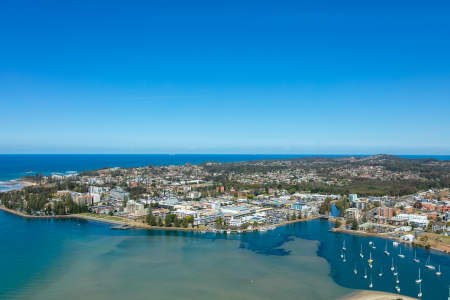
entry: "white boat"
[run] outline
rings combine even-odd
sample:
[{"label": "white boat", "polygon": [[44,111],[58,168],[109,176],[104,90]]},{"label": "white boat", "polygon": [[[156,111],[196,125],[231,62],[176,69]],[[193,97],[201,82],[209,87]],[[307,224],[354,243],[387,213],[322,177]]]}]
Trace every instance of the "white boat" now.
[{"label": "white boat", "polygon": [[364,257],[363,252],[362,245],[361,243],[360,257],[363,258]]},{"label": "white boat", "polygon": [[417,278],[415,282],[418,284],[419,284],[423,281],[422,280],[420,272],[420,268],[419,267],[418,276],[418,280]]},{"label": "white boat", "polygon": [[367,269],[365,269],[364,278],[367,279]]},{"label": "white boat", "polygon": [[417,259],[416,251],[415,249],[415,253],[413,261],[417,263],[420,263],[420,261],[421,260]]},{"label": "white boat", "polygon": [[344,254],[343,261],[345,264],[346,260],[345,253]]},{"label": "white boat", "polygon": [[395,269],[393,275],[396,276],[398,275],[398,271],[399,270]]},{"label": "white boat", "polygon": [[400,293],[400,288],[401,287],[397,286],[395,288],[398,293]]},{"label": "white boat", "polygon": [[390,271],[394,271],[395,269],[394,264],[394,260],[392,257],[392,265],[390,269],[392,270]]},{"label": "white boat", "polygon": [[400,244],[398,242],[394,241],[393,244],[394,247],[396,247]]},{"label": "white boat", "polygon": [[373,288],[372,277],[371,275],[370,285],[369,283],[369,288]]},{"label": "white boat", "polygon": [[389,256],[390,254],[387,250],[387,241],[386,243],[384,253],[385,255]]},{"label": "white boat", "polygon": [[398,275],[397,273],[396,279],[396,283],[398,286],[399,282]]},{"label": "white boat", "polygon": [[371,245],[374,243],[371,241],[369,241],[368,244]]},{"label": "white boat", "polygon": [[353,271],[356,276],[358,272],[356,266],[356,264],[355,267]]},{"label": "white boat", "polygon": [[401,258],[404,258],[405,256],[405,255],[401,253],[401,247],[400,249],[400,253],[397,255]]},{"label": "white boat", "polygon": [[343,244],[342,250],[346,251],[345,241],[344,239]]},{"label": "white boat", "polygon": [[429,256],[425,265],[425,267],[431,270],[435,270],[435,266],[431,265],[430,260],[430,256]]},{"label": "white boat", "polygon": [[266,232],[267,230],[267,228],[263,227],[259,228],[259,231],[262,232]]},{"label": "white boat", "polygon": [[440,270],[440,264],[438,267],[438,272],[436,272],[436,275],[439,276],[442,274]]},{"label": "white boat", "polygon": [[383,276],[382,268],[381,268],[379,273],[378,276],[381,277]]},{"label": "white boat", "polygon": [[419,286],[419,290],[418,297],[421,298],[422,297],[421,284],[420,282]]},{"label": "white boat", "polygon": [[341,252],[340,256],[342,258],[340,259],[344,258],[344,255],[342,249]]}]

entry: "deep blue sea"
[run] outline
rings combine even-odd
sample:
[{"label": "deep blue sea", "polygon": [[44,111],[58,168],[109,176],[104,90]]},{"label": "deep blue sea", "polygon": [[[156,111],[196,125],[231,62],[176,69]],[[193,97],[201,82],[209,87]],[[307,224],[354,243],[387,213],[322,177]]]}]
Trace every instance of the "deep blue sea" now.
[{"label": "deep blue sea", "polygon": [[[81,171],[92,170],[108,167],[130,167],[150,165],[160,166],[161,165],[180,165],[188,163],[197,164],[210,161],[219,162],[227,162],[248,161],[264,159],[282,159],[317,156],[340,157],[351,156],[349,155],[312,155],[308,154],[290,155],[262,154],[263,155],[241,154],[179,154],[175,155],[161,154],[89,154],[83,155],[77,154],[59,155],[55,154],[35,155],[30,155],[0,154],[0,180],[6,180],[17,179],[29,172],[45,174],[47,175],[53,172]],[[450,155],[444,156],[408,155],[400,155],[401,157],[413,159],[422,158],[433,158],[441,160],[450,160]],[[351,155],[354,156],[363,156],[361,155]]]},{"label": "deep blue sea", "polygon": [[[390,269],[392,257],[399,274],[400,294],[417,297],[418,286],[415,282],[420,267],[423,279],[422,288],[424,300],[446,300],[450,283],[450,259],[448,255],[402,245],[394,248],[392,242],[377,238],[371,238],[330,232],[331,222],[317,220],[287,225],[265,233],[225,234],[137,230],[119,231],[111,230],[108,224],[82,220],[29,220],[0,211],[0,299],[31,299],[35,300],[72,299],[112,300],[119,299],[243,299],[289,299],[322,300],[338,299],[358,289],[368,289],[371,278],[374,290],[394,293],[395,277]],[[432,265],[441,265],[442,276],[438,277],[435,272],[424,268],[424,263],[430,255]],[[346,244],[346,263],[340,256],[344,239]],[[374,260],[372,270],[368,266],[367,259],[371,253]],[[414,250],[421,262],[413,263]],[[389,257],[384,254],[385,244],[391,253]],[[364,259],[358,255],[362,244]],[[373,241],[376,249],[369,248],[369,241]],[[406,258],[398,258],[400,248]],[[354,267],[358,272],[355,276]]]}]

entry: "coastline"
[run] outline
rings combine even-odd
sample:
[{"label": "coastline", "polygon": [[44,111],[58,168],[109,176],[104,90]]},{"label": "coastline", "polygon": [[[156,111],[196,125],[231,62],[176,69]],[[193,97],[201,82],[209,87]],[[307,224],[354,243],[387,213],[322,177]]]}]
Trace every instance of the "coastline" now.
[{"label": "coastline", "polygon": [[[405,241],[400,238],[394,237],[387,234],[373,233],[368,232],[351,230],[339,228],[331,228],[330,231],[335,232],[343,233],[353,235],[365,236],[370,237],[375,237],[395,241],[400,243],[407,244],[417,247],[428,248],[426,247],[420,243],[409,242]],[[446,254],[450,254],[450,245],[446,245],[446,244],[441,243],[436,246],[437,245],[432,245],[427,249],[430,249],[441,252]]]},{"label": "coastline", "polygon": [[338,299],[339,300],[396,300],[400,299],[405,300],[419,300],[416,298],[414,298],[402,295],[390,293],[375,291],[364,290],[360,290],[352,293],[348,296]]},{"label": "coastline", "polygon": [[[79,219],[107,223],[113,225],[122,225],[130,226],[126,229],[166,230],[171,231],[196,232],[204,231],[207,232],[214,232],[206,229],[175,227],[155,226],[151,226],[147,224],[126,219],[118,220],[114,220],[102,215],[95,216],[82,214],[61,215],[49,216],[35,216],[26,214],[0,205],[0,210],[25,218],[38,219]],[[375,237],[400,242],[398,243],[409,244],[413,246],[427,248],[420,244],[407,242],[399,238],[393,237],[386,234],[372,233],[367,232],[350,230],[339,228],[331,228],[330,231],[340,233],[370,237]],[[273,225],[276,228],[294,223],[310,221],[316,219],[320,217],[314,216],[312,217],[287,221]],[[450,245],[441,244],[437,246],[431,246],[428,248],[445,254],[450,254]],[[257,228],[251,230],[247,229],[242,229],[241,232],[251,232],[259,230]],[[333,222],[336,220],[328,219],[329,222]],[[232,232],[236,232],[236,230],[231,230]]]},{"label": "coastline", "polygon": [[[115,220],[111,219],[106,216],[102,216],[100,215],[96,216],[81,214],[62,215],[50,216],[35,216],[26,214],[16,210],[10,209],[0,205],[0,209],[8,213],[25,218],[42,219],[81,219],[90,221],[94,221],[106,223],[114,225],[127,225],[131,229],[163,230],[173,231],[196,232],[204,231],[211,232],[207,230],[198,228],[168,227],[162,226],[151,226],[147,224],[130,220],[125,219],[121,220]],[[319,217],[309,217],[307,218],[301,219],[282,222],[273,226],[278,227],[299,222],[304,222],[312,220]],[[241,232],[252,232],[258,229],[252,230],[245,229]],[[235,233],[235,230],[231,231]]]}]

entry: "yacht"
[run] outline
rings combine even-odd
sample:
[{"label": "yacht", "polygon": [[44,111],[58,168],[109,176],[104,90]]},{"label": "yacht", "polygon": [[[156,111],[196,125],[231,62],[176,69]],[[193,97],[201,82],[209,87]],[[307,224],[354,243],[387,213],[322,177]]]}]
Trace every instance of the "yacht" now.
[{"label": "yacht", "polygon": [[389,256],[390,254],[387,250],[387,241],[386,243],[384,253],[385,255]]},{"label": "yacht", "polygon": [[421,298],[422,297],[421,284],[420,282],[419,287],[418,299],[419,298]]},{"label": "yacht", "polygon": [[420,268],[419,267],[418,276],[418,280],[417,278],[415,282],[418,284],[419,284],[423,281],[422,280],[420,272]]},{"label": "yacht", "polygon": [[421,260],[417,259],[416,251],[415,249],[415,253],[413,261],[417,263],[420,263],[420,261]]},{"label": "yacht", "polygon": [[440,268],[440,264],[438,267],[438,271],[436,273],[437,276],[440,276],[442,274]]},{"label": "yacht", "polygon": [[430,262],[430,256],[429,256],[425,265],[425,267],[431,270],[435,270],[435,266],[431,265]]},{"label": "yacht", "polygon": [[370,253],[370,257],[368,261],[369,264],[372,264],[373,260],[371,255],[371,251]]},{"label": "yacht", "polygon": [[398,255],[400,258],[404,258],[405,256],[405,255],[401,253],[401,248],[400,246],[400,251]]}]

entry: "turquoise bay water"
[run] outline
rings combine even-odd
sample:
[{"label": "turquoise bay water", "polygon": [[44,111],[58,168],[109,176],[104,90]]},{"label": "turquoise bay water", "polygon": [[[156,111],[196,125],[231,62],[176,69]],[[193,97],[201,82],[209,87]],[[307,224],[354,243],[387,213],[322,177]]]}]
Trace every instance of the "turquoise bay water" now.
[{"label": "turquoise bay water", "polygon": [[[335,299],[347,295],[355,289],[368,289],[369,282],[362,275],[368,254],[368,238],[334,233],[328,231],[331,225],[327,222],[318,220],[288,225],[266,233],[251,233],[239,235],[225,235],[141,230],[119,231],[110,230],[108,224],[79,220],[28,220],[0,211],[0,263],[1,267],[0,284],[0,299],[168,299],[311,299],[316,300]],[[441,264],[443,275],[438,278],[433,272],[422,269],[424,299],[447,299],[447,290],[450,283],[450,265],[448,256],[432,252],[431,257],[433,265]],[[371,252],[375,260],[373,277],[374,289],[394,293],[394,278],[389,269],[392,260],[383,254],[385,240],[372,239],[377,248]],[[401,293],[410,296],[417,296],[416,278],[418,265],[411,261],[414,249],[403,247],[402,251],[407,257],[402,260],[395,254],[399,252],[390,244],[390,250],[399,270]],[[343,263],[339,256],[342,243],[345,238],[347,249],[347,262]],[[361,242],[364,246],[366,255],[363,263],[358,254]],[[429,252],[418,248],[418,257],[424,262]],[[358,275],[352,274],[355,263],[359,269]],[[379,268],[383,267],[384,276],[378,278]]]}]

